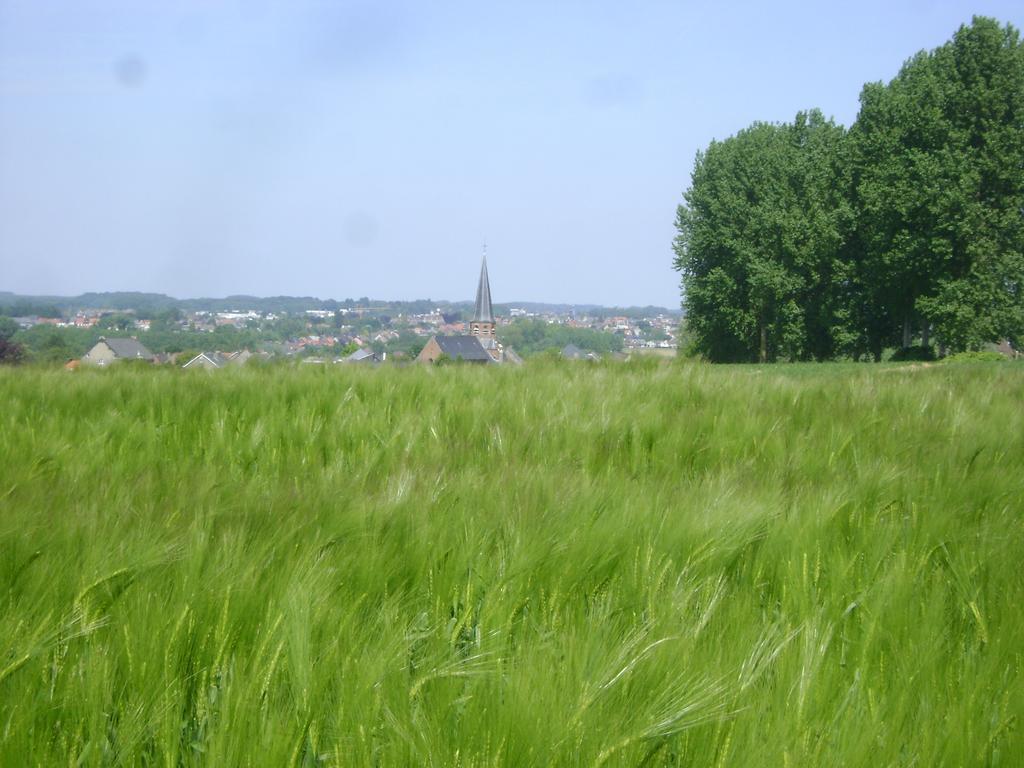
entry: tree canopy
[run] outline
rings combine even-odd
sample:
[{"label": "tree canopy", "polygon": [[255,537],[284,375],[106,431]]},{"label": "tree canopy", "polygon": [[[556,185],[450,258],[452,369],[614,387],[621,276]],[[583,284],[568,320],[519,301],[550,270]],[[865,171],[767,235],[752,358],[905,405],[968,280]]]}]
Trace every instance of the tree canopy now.
[{"label": "tree canopy", "polygon": [[514,349],[519,354],[528,356],[551,349],[560,349],[569,344],[573,344],[585,350],[601,354],[622,350],[623,338],[614,334],[592,329],[549,323],[540,319],[519,319],[500,329],[500,337],[503,344]]},{"label": "tree canopy", "polygon": [[757,123],[697,154],[691,185],[677,211],[674,266],[681,272],[687,324],[698,351],[715,361],[826,359],[840,355],[880,357],[883,347],[938,343],[949,350],[977,349],[986,342],[1024,339],[1024,50],[1015,28],[978,16],[938,49],[913,56],[890,83],[865,85],[857,120],[848,132],[815,110],[799,113],[791,124]]},{"label": "tree canopy", "polygon": [[696,337],[698,349],[712,359],[730,361],[825,358],[834,354],[833,328],[841,312],[837,286],[846,274],[837,256],[851,222],[849,205],[839,190],[838,158],[845,131],[816,110],[798,114],[791,125],[756,124],[698,154],[691,187],[677,213],[676,268],[683,271],[688,325]]}]

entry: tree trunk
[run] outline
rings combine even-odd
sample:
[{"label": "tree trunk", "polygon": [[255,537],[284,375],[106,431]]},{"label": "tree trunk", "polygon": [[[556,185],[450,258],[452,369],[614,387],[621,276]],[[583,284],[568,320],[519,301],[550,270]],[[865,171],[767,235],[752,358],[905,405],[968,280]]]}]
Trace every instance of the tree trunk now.
[{"label": "tree trunk", "polygon": [[926,321],[923,323],[922,332],[922,346],[926,348],[930,347],[930,323]]},{"label": "tree trunk", "polygon": [[903,323],[902,340],[902,348],[906,349],[911,346],[912,340],[912,329],[910,317],[908,314],[904,319]]},{"label": "tree trunk", "polygon": [[880,338],[876,335],[872,334],[867,338],[867,346],[868,350],[875,363],[880,362],[882,357],[882,343]]},{"label": "tree trunk", "polygon": [[760,325],[760,363],[767,363],[767,330],[763,320]]}]

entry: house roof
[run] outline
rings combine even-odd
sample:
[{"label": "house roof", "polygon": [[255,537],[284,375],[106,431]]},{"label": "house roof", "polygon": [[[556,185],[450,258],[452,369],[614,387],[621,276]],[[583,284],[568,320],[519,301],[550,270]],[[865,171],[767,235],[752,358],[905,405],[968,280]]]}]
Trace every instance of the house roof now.
[{"label": "house roof", "polygon": [[483,258],[480,276],[476,298],[475,311],[473,319],[474,322],[482,322],[493,323],[494,321],[485,251]]},{"label": "house roof", "polygon": [[371,361],[376,359],[376,355],[371,349],[361,348],[353,352],[344,359],[348,362],[356,362]]},{"label": "house roof", "polygon": [[142,344],[138,340],[131,338],[106,338],[102,340],[111,350],[117,358],[128,359],[145,359],[149,360],[153,359],[153,354]]},{"label": "house roof", "polygon": [[461,335],[457,336],[438,336],[434,337],[443,354],[454,360],[461,359],[468,361],[491,361],[491,357],[481,343],[479,337],[468,335]]},{"label": "house roof", "polygon": [[242,365],[253,356],[251,352],[245,349],[238,351],[225,353],[217,351],[207,352],[202,352],[197,355],[188,361],[183,367],[187,368],[195,364],[199,364],[203,358],[216,368],[220,368],[230,364],[238,365]]},{"label": "house roof", "polygon": [[570,343],[561,349],[561,356],[568,359],[582,359],[585,355],[582,349],[575,345]]},{"label": "house roof", "polygon": [[194,364],[198,364],[201,359],[205,358],[212,365],[217,368],[223,367],[229,361],[229,357],[219,352],[201,352],[182,366],[188,368]]}]

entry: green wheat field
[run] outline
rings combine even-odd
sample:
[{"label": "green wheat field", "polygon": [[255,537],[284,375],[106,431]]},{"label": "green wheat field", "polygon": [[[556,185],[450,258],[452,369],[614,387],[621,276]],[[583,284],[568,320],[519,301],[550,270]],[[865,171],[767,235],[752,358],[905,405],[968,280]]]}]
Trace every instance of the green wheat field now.
[{"label": "green wheat field", "polygon": [[106,371],[0,369],[0,766],[77,766],[1015,766],[1024,761],[1024,364],[996,363],[894,367],[863,365],[727,367],[647,361],[605,365],[534,363],[520,369],[287,367],[201,373],[130,367]]}]

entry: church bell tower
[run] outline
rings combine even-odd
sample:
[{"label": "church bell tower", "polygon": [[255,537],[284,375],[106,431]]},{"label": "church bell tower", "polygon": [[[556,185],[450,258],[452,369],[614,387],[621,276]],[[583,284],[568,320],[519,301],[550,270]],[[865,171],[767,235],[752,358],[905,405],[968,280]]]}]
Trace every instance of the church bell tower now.
[{"label": "church bell tower", "polygon": [[479,282],[476,297],[475,312],[470,324],[470,335],[480,337],[481,341],[488,340],[495,340],[496,336],[486,258],[486,246],[485,244]]}]

